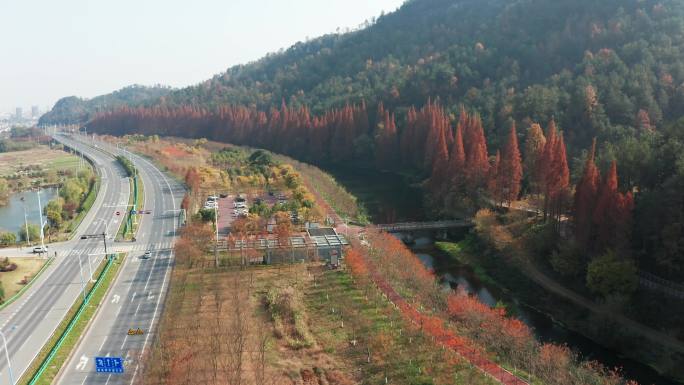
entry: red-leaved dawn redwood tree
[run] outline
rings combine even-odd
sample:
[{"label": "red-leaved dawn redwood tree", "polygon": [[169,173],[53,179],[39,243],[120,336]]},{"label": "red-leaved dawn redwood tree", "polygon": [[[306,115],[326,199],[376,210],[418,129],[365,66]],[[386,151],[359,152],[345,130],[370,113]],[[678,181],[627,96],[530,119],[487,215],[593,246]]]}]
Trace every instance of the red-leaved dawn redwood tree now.
[{"label": "red-leaved dawn redwood tree", "polygon": [[508,140],[504,148],[502,153],[499,178],[500,180],[501,201],[510,203],[518,199],[520,192],[522,177],[523,176],[522,161],[519,148],[515,123],[512,123],[509,133]]},{"label": "red-leaved dawn redwood tree", "polygon": [[592,218],[598,196],[601,179],[600,172],[595,163],[596,140],[594,138],[591,149],[587,157],[582,175],[576,186],[575,191],[573,210],[574,216],[574,230],[575,238],[579,247],[585,251],[589,248],[592,232],[593,222]]}]

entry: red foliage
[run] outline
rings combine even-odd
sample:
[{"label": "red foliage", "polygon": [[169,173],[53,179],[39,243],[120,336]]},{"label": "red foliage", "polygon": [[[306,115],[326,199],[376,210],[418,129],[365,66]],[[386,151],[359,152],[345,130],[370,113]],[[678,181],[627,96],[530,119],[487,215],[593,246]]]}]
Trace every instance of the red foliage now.
[{"label": "red foliage", "polygon": [[445,190],[448,186],[449,178],[448,179],[449,161],[446,139],[444,131],[440,129],[440,133],[437,139],[436,147],[429,153],[433,156],[432,171],[429,183],[429,188],[432,194],[436,199],[440,199],[443,197]]},{"label": "red foliage", "polygon": [[345,262],[347,266],[351,269],[353,275],[357,277],[366,277],[368,274],[368,269],[362,255],[355,248],[351,248],[346,252],[345,257]]},{"label": "red foliage", "polygon": [[501,180],[500,184],[501,200],[511,202],[518,199],[523,172],[522,169],[522,162],[517,136],[515,122],[511,126],[507,143],[504,147],[501,162],[501,167],[499,179]]},{"label": "red foliage", "polygon": [[476,189],[484,186],[489,169],[489,163],[487,150],[487,146],[481,119],[479,115],[468,116],[466,127],[464,129],[464,145],[466,156],[466,175],[471,189]]},{"label": "red foliage", "polygon": [[567,161],[566,148],[564,140],[562,135],[558,135],[555,123],[553,119],[549,124],[546,143],[544,149],[542,158],[539,163],[539,168],[537,171],[543,184],[542,189],[545,195],[544,213],[549,214],[559,220],[564,208],[564,198],[567,192],[569,184],[569,169]]},{"label": "red foliage", "polygon": [[390,115],[389,111],[383,111],[382,103],[379,107],[378,118],[384,115],[384,119],[382,125],[379,124],[375,140],[376,146],[376,150],[375,154],[377,167],[381,169],[390,169],[395,166],[398,161],[399,151],[399,143],[397,133],[397,129],[394,114]]},{"label": "red foliage", "polygon": [[454,143],[451,148],[451,152],[449,158],[449,174],[455,179],[458,175],[459,181],[464,173],[465,161],[465,153],[463,139],[463,124],[460,120],[456,129],[456,133],[454,139]]},{"label": "red foliage", "polygon": [[181,203],[181,208],[187,211],[190,207],[190,198],[188,194],[185,194]]},{"label": "red foliage", "polygon": [[[446,325],[445,320],[437,316],[423,313],[404,299],[395,289],[390,282],[401,282],[402,286],[412,288],[418,301],[425,304],[429,299],[429,291],[424,285],[434,288],[435,282],[434,276],[402,242],[389,234],[372,231],[368,233],[368,238],[373,247],[370,251],[363,249],[353,249],[348,251],[345,260],[355,276],[364,277],[368,274],[374,283],[400,311],[416,330],[420,330],[428,336],[433,337],[436,343],[454,350],[472,364],[504,384],[526,384],[524,382],[488,359],[486,355],[475,342],[458,335]],[[526,327],[517,321],[509,320],[511,322],[506,327],[512,339],[524,338]],[[479,307],[488,314],[501,314],[500,318],[505,319],[502,310],[489,308],[476,301],[465,300],[468,307],[475,308]],[[515,342],[507,341],[508,345],[515,346]]]},{"label": "red foliage", "polygon": [[620,249],[628,246],[628,238],[631,225],[632,212],[634,207],[634,200],[631,192],[624,194],[620,193],[618,186],[617,164],[614,160],[601,186],[593,214],[593,223],[596,228],[596,234],[597,238],[595,249],[600,252],[608,248],[615,249]]},{"label": "red foliage", "polygon": [[193,193],[197,193],[199,188],[201,184],[201,177],[198,172],[196,168],[192,167],[187,172],[185,178],[185,182],[188,187]]},{"label": "red foliage", "polygon": [[574,211],[575,237],[579,245],[584,248],[588,248],[592,231],[592,217],[598,196],[600,180],[600,173],[595,163],[596,139],[594,139],[591,150],[587,158],[582,176],[578,182],[575,190],[574,207]]}]

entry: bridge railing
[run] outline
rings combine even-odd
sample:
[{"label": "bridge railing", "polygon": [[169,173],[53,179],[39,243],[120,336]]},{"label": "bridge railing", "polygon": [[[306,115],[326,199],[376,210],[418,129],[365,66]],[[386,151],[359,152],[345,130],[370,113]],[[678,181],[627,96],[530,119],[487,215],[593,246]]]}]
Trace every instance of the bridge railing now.
[{"label": "bridge railing", "polygon": [[643,287],[653,290],[660,291],[670,296],[675,298],[684,299],[684,285],[670,281],[666,280],[662,278],[647,272],[643,271],[639,271],[639,284]]},{"label": "bridge railing", "polygon": [[469,227],[473,225],[472,219],[463,219],[461,220],[438,221],[428,222],[409,222],[389,224],[383,224],[377,225],[378,229],[390,232],[395,231],[421,230],[434,229],[442,229],[462,227]]}]

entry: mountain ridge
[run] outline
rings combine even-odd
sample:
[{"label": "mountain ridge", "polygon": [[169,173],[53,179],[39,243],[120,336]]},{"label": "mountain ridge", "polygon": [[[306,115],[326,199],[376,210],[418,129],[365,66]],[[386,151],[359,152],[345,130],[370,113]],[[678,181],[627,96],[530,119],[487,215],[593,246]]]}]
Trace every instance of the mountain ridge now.
[{"label": "mountain ridge", "polygon": [[73,96],[64,97],[58,100],[55,105],[51,110],[40,117],[39,121],[39,125],[61,124],[80,124],[84,123],[93,117],[96,112],[119,107],[126,105],[136,105],[146,101],[155,100],[170,93],[172,88],[160,85],[150,86],[146,86],[134,84],[123,88],[108,94],[101,95],[90,99]]}]

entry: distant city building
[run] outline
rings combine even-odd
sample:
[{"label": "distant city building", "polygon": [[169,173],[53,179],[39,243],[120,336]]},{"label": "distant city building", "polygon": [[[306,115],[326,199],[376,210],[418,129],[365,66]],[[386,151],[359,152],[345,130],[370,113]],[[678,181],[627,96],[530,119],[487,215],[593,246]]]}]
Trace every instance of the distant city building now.
[{"label": "distant city building", "polygon": [[17,120],[21,120],[23,117],[23,112],[21,107],[17,107],[16,109],[15,118]]},{"label": "distant city building", "polygon": [[37,106],[32,106],[31,109],[31,114],[32,118],[38,118],[39,116],[39,107]]}]

